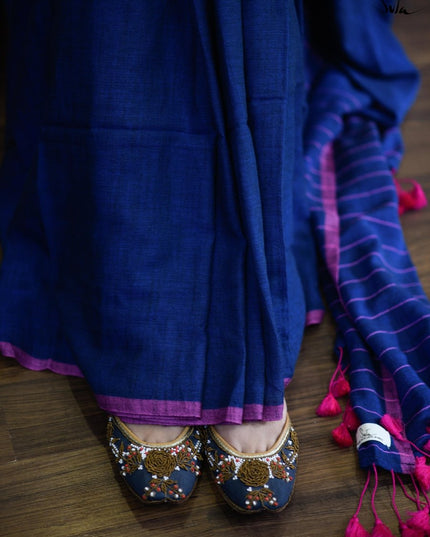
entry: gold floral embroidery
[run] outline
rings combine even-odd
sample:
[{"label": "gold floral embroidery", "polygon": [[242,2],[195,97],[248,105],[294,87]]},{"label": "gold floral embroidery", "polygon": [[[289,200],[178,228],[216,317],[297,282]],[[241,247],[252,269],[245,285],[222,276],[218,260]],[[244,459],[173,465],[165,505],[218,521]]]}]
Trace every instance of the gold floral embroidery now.
[{"label": "gold floral embroidery", "polygon": [[183,452],[179,452],[176,458],[177,458],[177,466],[182,469],[188,471],[195,472],[197,468],[196,462],[193,460],[193,456],[191,453]]},{"label": "gold floral embroidery", "polygon": [[255,507],[260,503],[262,504],[267,503],[270,505],[278,506],[277,498],[275,496],[273,491],[268,488],[259,488],[261,489],[248,491],[245,502],[246,509],[250,510]]},{"label": "gold floral embroidery", "polygon": [[[140,452],[135,448],[129,446],[129,450],[127,454],[122,454],[124,473],[131,474],[142,467],[142,458]],[[120,449],[120,453],[123,453],[123,447],[121,443]]]},{"label": "gold floral embroidery", "polygon": [[285,449],[281,451],[281,457],[283,462],[286,467],[293,470],[296,469],[296,459],[298,455],[299,447],[299,443],[297,434],[295,430],[291,428],[290,438],[287,443],[287,445]]},{"label": "gold floral embroidery", "polygon": [[180,488],[177,481],[171,479],[161,478],[153,478],[145,489],[144,493],[142,495],[142,500],[147,500],[151,497],[153,497],[158,493],[163,493],[166,498],[177,501],[183,499],[187,496],[184,493],[182,488]]},{"label": "gold floral embroidery", "polygon": [[291,428],[291,434],[290,436],[292,444],[292,449],[295,454],[297,454],[299,450],[299,442],[297,432],[296,433],[295,429]]},{"label": "gold floral embroidery", "polygon": [[282,460],[285,466],[291,469],[295,469],[295,463],[294,463],[296,455],[294,453],[289,455],[286,452],[282,451],[281,454]]},{"label": "gold floral embroidery", "polygon": [[[121,464],[123,463],[124,447],[123,441],[122,443],[121,441],[119,448],[117,448],[114,452],[115,462]],[[113,438],[115,439],[112,439],[112,446],[116,444],[114,443],[117,442],[121,439],[117,438]]]},{"label": "gold floral embroidery", "polygon": [[107,441],[110,442],[112,437],[113,437],[113,426],[111,417],[108,421],[107,425],[106,434]]},{"label": "gold floral embroidery", "polygon": [[236,474],[237,469],[234,461],[226,459],[221,455],[221,460],[218,466],[219,470],[217,477],[217,483],[222,484],[226,481],[234,477]]},{"label": "gold floral embroidery", "polygon": [[288,479],[288,475],[284,465],[278,461],[271,461],[270,464],[270,469],[273,476],[275,478],[286,480]]},{"label": "gold floral embroidery", "polygon": [[159,477],[168,476],[172,473],[176,466],[176,458],[165,450],[157,450],[153,449],[147,453],[144,461],[144,465],[148,472],[155,475]]},{"label": "gold floral embroidery", "polygon": [[267,483],[269,477],[269,468],[267,464],[261,460],[257,459],[250,459],[243,462],[237,474],[238,478],[246,485],[254,487],[262,486]]},{"label": "gold floral embroidery", "polygon": [[[219,456],[217,450],[213,448],[210,444],[211,441],[207,438],[205,441],[206,450],[206,454],[208,461],[209,465],[214,469],[219,465]],[[207,437],[207,432],[206,435]]]}]

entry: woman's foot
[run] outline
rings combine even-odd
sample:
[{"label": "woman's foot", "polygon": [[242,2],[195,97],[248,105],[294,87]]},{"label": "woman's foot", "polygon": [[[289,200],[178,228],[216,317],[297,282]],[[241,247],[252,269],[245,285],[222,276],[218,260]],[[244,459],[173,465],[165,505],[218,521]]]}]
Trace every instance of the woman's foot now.
[{"label": "woman's foot", "polygon": [[[259,422],[246,422],[240,425],[226,424],[214,426],[218,433],[232,446],[240,452],[253,454],[267,451],[274,445],[280,434],[286,421],[287,413],[287,406],[284,400],[283,416],[279,421]],[[140,439],[144,442],[151,443],[166,443],[175,440],[182,432],[184,428],[180,426],[171,426],[131,424],[127,422],[127,427]]]},{"label": "woman's foot", "polygon": [[238,451],[251,454],[264,452],[269,450],[276,442],[283,429],[287,416],[287,406],[284,399],[283,415],[280,421],[257,422],[248,422],[238,425],[232,425],[228,424],[218,425],[214,427],[221,437],[225,440]]},{"label": "woman's foot", "polygon": [[166,443],[174,441],[184,431],[184,427],[178,426],[144,425],[126,423],[127,427],[143,442],[151,444],[158,443]]}]

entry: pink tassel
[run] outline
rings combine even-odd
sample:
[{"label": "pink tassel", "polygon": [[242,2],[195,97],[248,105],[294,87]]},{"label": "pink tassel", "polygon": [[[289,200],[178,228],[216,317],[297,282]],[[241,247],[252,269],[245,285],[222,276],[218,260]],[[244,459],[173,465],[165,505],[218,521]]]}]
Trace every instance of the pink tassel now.
[{"label": "pink tassel", "polygon": [[347,428],[343,422],[332,431],[332,436],[335,442],[341,447],[351,447],[353,444],[353,440],[350,433]]},{"label": "pink tassel", "polygon": [[355,513],[349,522],[345,533],[345,537],[370,537],[370,535],[360,523],[358,517],[360,511],[362,506],[363,500],[368,488],[370,481],[371,472],[369,468],[366,481],[360,496],[357,509]]},{"label": "pink tassel", "polygon": [[429,511],[428,507],[416,512],[409,513],[410,518],[406,522],[407,526],[413,529],[420,530],[426,533],[430,533],[430,524]]},{"label": "pink tassel", "polygon": [[380,420],[380,425],[384,427],[389,433],[399,440],[406,440],[403,432],[403,427],[400,421],[394,418],[388,414],[384,414]]},{"label": "pink tassel", "polygon": [[366,530],[360,523],[358,519],[358,515],[355,514],[350,520],[345,533],[345,537],[370,537],[370,534]]},{"label": "pink tassel", "polygon": [[355,413],[351,405],[348,403],[345,408],[343,419],[343,421],[347,428],[351,431],[356,431],[360,425],[360,422]]},{"label": "pink tassel", "polygon": [[[336,398],[349,392],[350,390],[349,384],[346,380],[342,368],[343,348],[339,346],[339,358],[337,366],[333,374],[329,384],[328,393],[322,401],[316,410],[316,414],[319,416],[334,416],[340,414],[342,410]],[[336,377],[340,376],[340,378]]]},{"label": "pink tassel", "polygon": [[415,203],[413,209],[417,210],[421,209],[427,206],[427,201],[426,196],[420,184],[414,181],[413,183],[414,185],[412,192]]},{"label": "pink tassel", "polygon": [[[409,513],[411,517],[406,523],[402,521],[396,502],[396,474],[392,469],[391,473],[393,486],[392,501],[393,508],[398,519],[401,537],[425,537],[425,532],[421,526],[422,522],[422,515],[419,513]],[[408,494],[400,477],[397,474],[397,478],[406,497],[414,501],[419,505],[419,493],[416,500]],[[428,510],[427,512],[427,519],[428,517]]]},{"label": "pink tassel", "polygon": [[394,536],[390,529],[379,519],[377,519],[373,529],[372,532],[371,537],[394,537]]},{"label": "pink tassel", "polygon": [[429,456],[429,454],[417,446],[407,438],[404,432],[403,425],[400,421],[393,417],[388,414],[384,414],[380,420],[380,424],[393,436],[397,439],[403,441],[407,442],[417,451],[425,456]]},{"label": "pink tassel", "polygon": [[[412,210],[418,210],[424,208],[427,204],[426,196],[421,186],[416,181],[412,180],[407,180],[399,181],[398,179],[394,179],[394,181],[396,188],[399,202],[398,211],[400,215],[407,211]],[[404,190],[401,185],[401,182],[408,182],[412,184],[412,189],[409,191]]]},{"label": "pink tassel", "polygon": [[339,378],[333,382],[331,391],[335,398],[336,397],[342,397],[349,394],[351,390],[349,382],[344,378]]},{"label": "pink tassel", "polygon": [[414,475],[421,486],[425,491],[430,491],[430,467],[426,465],[426,457],[415,457],[416,465],[415,470],[413,475]]},{"label": "pink tassel", "polygon": [[[371,536],[374,537],[394,537],[391,531],[381,520],[378,516],[376,511],[375,502],[376,494],[378,487],[378,473],[377,469],[376,464],[373,464],[373,468],[375,480],[371,498],[371,505],[375,520],[375,524],[372,531]],[[394,472],[392,472],[393,483],[394,481]],[[395,491],[393,489],[393,495],[395,495]]]},{"label": "pink tassel", "polygon": [[338,402],[332,394],[328,393],[322,401],[316,410],[316,414],[319,416],[334,416],[340,414],[342,411],[340,406]]},{"label": "pink tassel", "polygon": [[410,528],[405,524],[404,523],[400,523],[399,527],[400,529],[401,537],[425,537],[425,532],[421,530]]}]

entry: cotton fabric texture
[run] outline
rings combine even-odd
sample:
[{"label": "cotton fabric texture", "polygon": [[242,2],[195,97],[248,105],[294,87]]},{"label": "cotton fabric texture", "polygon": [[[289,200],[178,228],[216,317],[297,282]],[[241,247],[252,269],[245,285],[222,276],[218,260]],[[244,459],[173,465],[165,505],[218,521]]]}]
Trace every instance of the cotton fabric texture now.
[{"label": "cotton fabric texture", "polygon": [[[398,217],[398,201],[391,171],[397,168],[403,151],[398,127],[417,91],[418,76],[391,32],[389,16],[377,2],[346,0],[302,3],[293,1],[183,0],[102,2],[95,0],[76,0],[71,10],[68,2],[18,0],[6,2],[10,30],[6,151],[1,173],[0,229],[4,255],[0,278],[0,350],[30,368],[86,377],[101,407],[128,422],[187,425],[281,419],[285,384],[292,378],[305,324],[319,323],[323,313],[320,282],[338,327],[337,346],[343,347],[352,386],[351,401],[361,422],[376,422],[387,412],[402,420],[411,439],[422,446],[430,437],[426,431],[430,408],[428,353],[430,342],[430,309],[405,246]],[[393,442],[390,449],[370,441],[360,448],[360,463],[411,472],[415,461],[409,444]]]}]

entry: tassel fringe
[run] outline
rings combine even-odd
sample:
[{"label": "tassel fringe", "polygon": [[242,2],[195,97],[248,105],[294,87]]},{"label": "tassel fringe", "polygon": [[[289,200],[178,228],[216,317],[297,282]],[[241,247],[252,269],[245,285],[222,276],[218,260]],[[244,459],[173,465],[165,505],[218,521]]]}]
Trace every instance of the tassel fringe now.
[{"label": "tassel fringe", "polygon": [[[317,416],[335,416],[342,413],[342,409],[337,399],[348,395],[351,390],[350,385],[345,376],[346,368],[342,370],[343,349],[339,346],[339,358],[337,366],[333,374],[329,384],[328,392],[316,410]],[[351,406],[348,399],[343,414],[342,422],[332,432],[332,437],[339,447],[351,447],[353,444],[353,439],[351,433],[359,427],[360,423]]]},{"label": "tassel fringe", "polygon": [[430,467],[426,463],[426,457],[416,457],[415,459],[416,463],[416,467],[414,473],[414,475],[420,485],[426,492],[430,490]]},{"label": "tassel fringe", "polygon": [[[415,452],[423,456],[415,456],[415,470],[410,476],[416,494],[408,492],[399,475],[391,470],[393,488],[392,499],[392,506],[398,520],[398,526],[401,537],[430,537],[430,500],[426,493],[430,490],[430,466],[426,462],[430,455],[430,438],[421,449],[407,438],[403,422],[386,413],[379,422],[396,440],[408,443]],[[349,521],[345,531],[345,537],[394,537],[393,531],[378,517],[375,502],[378,485],[378,471],[375,464],[373,464],[374,485],[371,497],[371,506],[375,522],[370,534],[359,521],[359,515],[365,495],[369,486],[372,472],[369,468],[367,479],[360,497],[358,506],[356,511]],[[343,412],[337,399],[349,394],[351,390],[349,383],[345,377],[346,369],[342,369],[343,348],[339,348],[339,359],[338,364],[329,384],[328,392],[316,410],[317,416],[334,416]],[[349,400],[347,400],[343,414],[342,421],[332,432],[333,439],[341,447],[349,447],[353,445],[352,433],[360,426],[360,422],[353,409]],[[416,505],[416,511],[409,511],[407,521],[403,521],[396,504],[396,478],[405,496]],[[430,435],[430,424],[425,430]]]},{"label": "tassel fringe", "polygon": [[343,351],[342,347],[339,347],[339,358],[337,366],[333,374],[329,384],[328,392],[316,410],[316,414],[321,417],[330,416],[335,416],[341,414],[342,410],[337,398],[348,394],[350,390],[349,382],[345,379],[345,373],[342,367]]},{"label": "tassel fringe", "polygon": [[359,499],[357,510],[353,516],[350,520],[346,529],[345,537],[370,537],[370,533],[368,533],[359,521],[358,516],[362,506],[363,500],[368,488],[370,481],[370,476],[371,474],[369,469],[366,481]]},{"label": "tassel fringe", "polygon": [[371,534],[372,537],[394,537],[394,535],[388,527],[379,519],[377,519]]},{"label": "tassel fringe", "polygon": [[353,440],[351,434],[346,426],[343,422],[332,431],[332,436],[335,442],[341,447],[351,447],[353,444]]},{"label": "tassel fringe", "polygon": [[316,414],[321,417],[331,416],[335,416],[341,414],[342,410],[339,403],[331,393],[328,393],[319,406],[316,411]]},{"label": "tassel fringe", "polygon": [[405,440],[405,435],[403,431],[403,426],[400,421],[394,418],[388,414],[385,414],[380,420],[380,425],[384,427],[394,437],[399,440]]},{"label": "tassel fringe", "polygon": [[[391,531],[382,521],[378,516],[376,510],[375,502],[377,489],[378,489],[378,473],[377,468],[375,464],[373,464],[374,477],[375,481],[374,486],[372,493],[371,500],[371,506],[375,519],[375,523],[371,535],[373,537],[395,537]],[[394,506],[397,515],[398,512],[395,506],[395,502],[393,500],[393,508]],[[393,499],[395,498],[395,488],[393,491]]]},{"label": "tassel fringe", "polygon": [[370,535],[367,531],[361,524],[358,519],[358,515],[354,515],[350,520],[345,533],[345,537],[370,537]]},{"label": "tassel fringe", "polygon": [[408,527],[405,523],[401,523],[399,526],[401,537],[425,537],[426,533],[423,531],[415,529]]},{"label": "tassel fringe", "polygon": [[344,414],[343,417],[343,422],[348,429],[348,430],[352,431],[356,431],[360,425],[360,422],[353,409],[350,403],[348,402],[345,408]]},{"label": "tassel fringe", "polygon": [[410,518],[406,521],[406,525],[410,528],[418,531],[419,530],[424,533],[430,534],[430,523],[429,510],[428,506],[423,509],[419,511],[412,513],[408,513]]},{"label": "tassel fringe", "polygon": [[[401,216],[405,211],[415,210],[419,210],[423,208],[427,205],[427,199],[421,185],[414,180],[410,179],[398,179],[394,178],[394,181],[398,197],[398,211]],[[401,185],[406,183],[412,184],[412,188],[409,190],[405,190]]]},{"label": "tassel fringe", "polygon": [[349,394],[351,390],[349,382],[344,377],[334,381],[332,387],[332,394],[337,398],[345,396]]},{"label": "tassel fringe", "polygon": [[[411,493],[408,492],[400,476],[391,470],[392,484],[392,508],[398,520],[398,526],[401,537],[430,537],[430,515],[429,517],[430,503],[429,498],[412,476],[412,484],[416,492],[416,497]],[[345,533],[345,537],[394,537],[392,530],[385,524],[377,514],[376,505],[376,495],[378,487],[378,469],[374,463],[373,470],[369,469],[366,481],[359,499],[358,506],[356,511],[349,521]],[[371,495],[371,507],[375,522],[370,534],[361,524],[359,520],[359,514],[361,510],[364,498],[369,487],[372,473],[374,477],[374,483]],[[408,519],[403,521],[396,503],[396,481],[398,481],[405,496],[416,505],[417,511],[408,513]],[[420,500],[422,493],[425,500]]]}]

